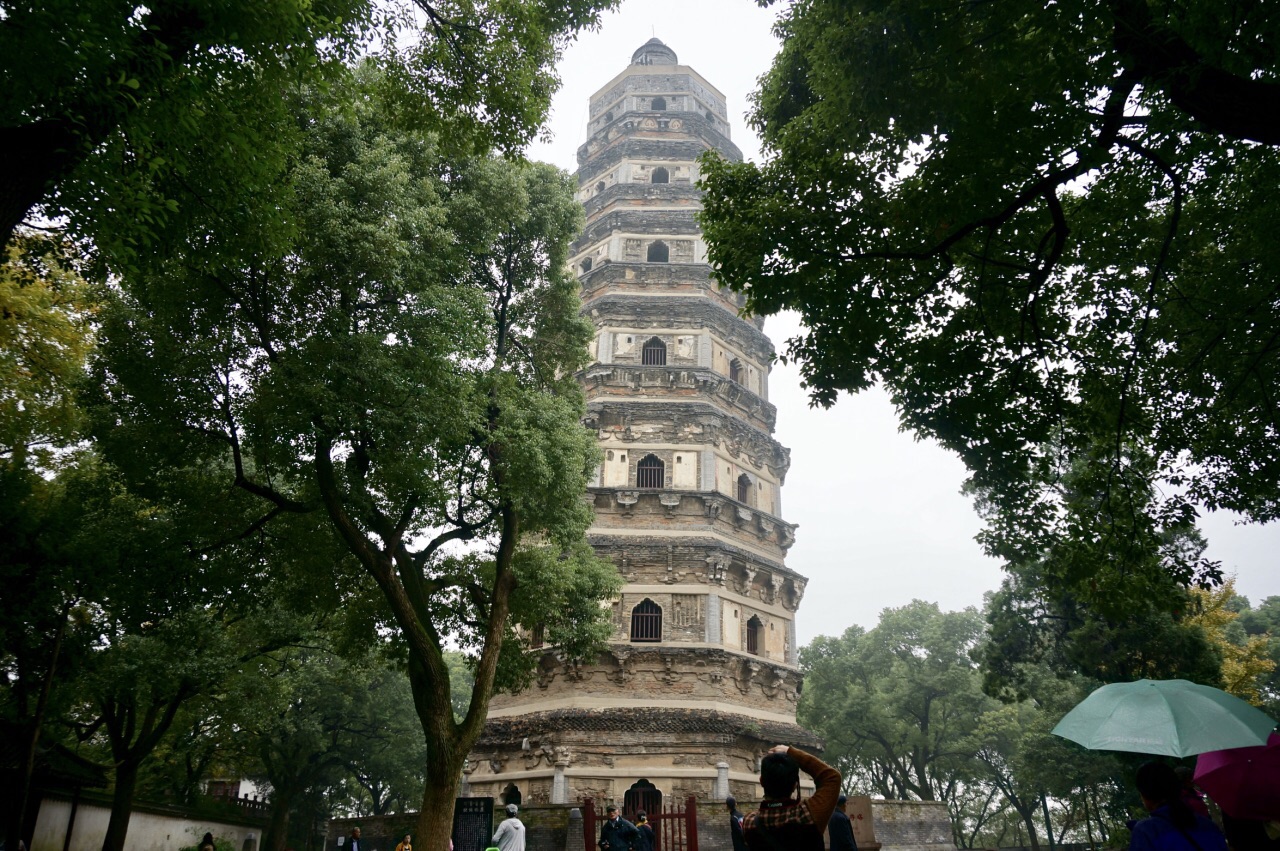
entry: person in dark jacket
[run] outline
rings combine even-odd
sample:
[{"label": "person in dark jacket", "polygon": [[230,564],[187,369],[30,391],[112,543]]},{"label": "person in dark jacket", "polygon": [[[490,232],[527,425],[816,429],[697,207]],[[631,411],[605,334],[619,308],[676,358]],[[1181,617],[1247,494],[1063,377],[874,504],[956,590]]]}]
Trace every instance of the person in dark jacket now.
[{"label": "person in dark jacket", "polygon": [[647,818],[647,814],[643,811],[636,812],[637,817],[636,828],[638,832],[638,836],[634,846],[634,851],[655,851],[656,847],[656,836],[654,831]]},{"label": "person in dark jacket", "polygon": [[[760,780],[765,796],[758,811],[747,815],[742,826],[749,851],[825,851],[823,835],[836,805],[841,783],[840,772],[812,755],[793,747],[778,745],[771,749],[761,761]],[[814,778],[815,793],[808,799],[801,799],[799,775],[801,770]]]},{"label": "person in dark jacket", "polygon": [[846,811],[847,796],[841,793],[837,799],[836,808],[828,824],[828,833],[830,841],[830,851],[857,851],[857,846],[853,833],[851,821]]},{"label": "person in dark jacket", "polygon": [[1139,767],[1136,777],[1136,784],[1144,806],[1151,815],[1135,824],[1131,830],[1130,851],[1226,851],[1227,845],[1224,837],[1210,819],[1192,811],[1182,797],[1182,785],[1172,768],[1164,763],[1148,762]]},{"label": "person in dark jacket", "polygon": [[742,813],[737,810],[736,799],[732,796],[728,796],[725,801],[729,814],[730,830],[733,846],[733,851],[748,851],[742,825],[744,817]]},{"label": "person in dark jacket", "polygon": [[606,812],[606,821],[602,824],[600,838],[598,846],[606,851],[629,851],[637,839],[639,834],[634,824],[620,817],[617,806],[608,806]]}]

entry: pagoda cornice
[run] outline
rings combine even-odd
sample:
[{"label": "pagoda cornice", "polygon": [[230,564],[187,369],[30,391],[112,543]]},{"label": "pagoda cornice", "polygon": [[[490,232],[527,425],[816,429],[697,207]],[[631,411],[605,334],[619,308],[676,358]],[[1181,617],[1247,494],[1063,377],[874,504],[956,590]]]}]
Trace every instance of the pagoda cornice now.
[{"label": "pagoda cornice", "polygon": [[589,405],[584,425],[595,430],[600,441],[612,440],[628,444],[706,445],[720,449],[736,461],[742,461],[757,469],[767,469],[779,484],[784,483],[790,460],[790,451],[763,429],[753,426],[712,404],[688,401],[633,403],[624,398],[594,399]]},{"label": "pagoda cornice", "polygon": [[[686,208],[697,211],[701,208],[702,191],[691,183],[658,183],[627,182],[614,184],[584,202],[588,223],[594,222],[598,216],[607,215],[626,209],[646,210],[656,206]],[[631,205],[621,206],[616,210],[609,209],[614,204]]]},{"label": "pagoda cornice", "polygon": [[711,266],[705,263],[683,264],[659,264],[636,262],[617,262],[605,260],[579,276],[585,313],[591,311],[596,300],[604,296],[623,295],[656,295],[681,294],[691,291],[716,302],[725,310],[736,317],[752,324],[759,330],[763,329],[764,317],[741,315],[740,311],[745,308],[746,296],[718,285]]},{"label": "pagoda cornice", "polygon": [[704,117],[696,113],[668,113],[628,112],[618,117],[579,147],[577,154],[579,166],[578,176],[580,185],[590,182],[603,171],[626,159],[677,161],[692,161],[704,150],[714,150],[727,160],[741,162],[742,151],[730,140],[724,136]]},{"label": "pagoda cornice", "polygon": [[701,237],[701,230],[696,221],[697,207],[691,206],[684,210],[650,210],[643,207],[620,207],[596,218],[588,223],[580,235],[570,246],[571,254],[575,255],[617,234],[643,234],[645,238],[656,238],[669,237],[695,239]]},{"label": "pagoda cornice", "polygon": [[[627,537],[651,533],[660,539],[663,532],[677,529],[683,532],[702,530],[714,532],[727,541],[739,540],[744,550],[780,560],[794,543],[797,526],[717,491],[698,491],[592,487],[587,490],[592,495],[597,521],[589,533],[592,537],[609,535],[611,529],[621,529],[623,524],[610,525],[615,518],[623,521],[631,532]],[[652,518],[657,525],[646,525],[645,518]]]},{"label": "pagoda cornice", "polygon": [[[629,584],[640,585],[658,584],[671,585],[673,591],[692,585],[716,586],[743,597],[757,599],[768,605],[779,605],[790,611],[797,610],[807,585],[807,578],[786,566],[782,560],[736,544],[732,540],[716,536],[683,536],[675,538],[657,533],[650,535],[610,535],[602,531],[592,531],[590,535],[593,547],[601,554],[611,559]],[[666,575],[656,578],[644,575],[644,570],[636,565],[669,564]],[[592,488],[591,493],[614,497],[608,491],[623,492],[623,489]]]},{"label": "pagoda cornice", "polygon": [[708,368],[602,364],[597,363],[587,368],[581,375],[588,403],[607,398],[628,399],[661,398],[665,401],[676,401],[676,397],[685,396],[710,400],[727,413],[748,417],[758,428],[772,433],[776,422],[776,407],[727,377]]},{"label": "pagoda cornice", "polygon": [[[743,320],[718,300],[696,295],[675,295],[655,297],[642,291],[627,292],[607,292],[593,298],[583,306],[583,312],[598,328],[669,328],[710,330],[720,339],[763,364],[771,363],[774,353],[773,343],[754,323]],[[642,267],[653,267],[660,264],[635,264]],[[640,275],[648,270],[641,268]]]}]

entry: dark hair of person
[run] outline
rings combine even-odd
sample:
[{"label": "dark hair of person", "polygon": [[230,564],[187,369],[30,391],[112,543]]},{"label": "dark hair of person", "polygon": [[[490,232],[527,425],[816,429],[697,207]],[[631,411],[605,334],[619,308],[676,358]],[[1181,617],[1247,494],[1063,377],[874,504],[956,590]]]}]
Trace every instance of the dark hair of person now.
[{"label": "dark hair of person", "polygon": [[725,799],[725,804],[729,810],[736,809],[736,797],[730,796]]},{"label": "dark hair of person", "polygon": [[1176,827],[1187,830],[1195,826],[1195,815],[1182,798],[1183,783],[1178,778],[1172,767],[1160,762],[1147,762],[1140,766],[1136,774],[1135,783],[1142,796],[1153,803],[1168,807],[1168,817]]},{"label": "dark hair of person", "polygon": [[637,821],[642,822],[646,820],[647,818],[646,812],[641,810],[636,812]]},{"label": "dark hair of person", "polygon": [[762,759],[761,766],[760,781],[766,795],[771,798],[778,799],[790,798],[799,781],[799,765],[788,753],[769,753]]},{"label": "dark hair of person", "polygon": [[213,846],[215,845],[215,843],[211,832],[207,832],[204,836],[201,841],[202,846],[206,845]]}]

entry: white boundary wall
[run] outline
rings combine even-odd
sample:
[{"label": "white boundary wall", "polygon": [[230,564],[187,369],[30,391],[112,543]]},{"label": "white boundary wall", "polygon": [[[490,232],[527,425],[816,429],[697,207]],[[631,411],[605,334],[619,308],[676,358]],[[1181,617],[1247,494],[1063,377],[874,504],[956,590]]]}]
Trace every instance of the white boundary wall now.
[{"label": "white boundary wall", "polygon": [[[262,832],[259,828],[214,821],[198,821],[178,816],[135,810],[131,815],[126,844],[129,851],[171,851],[197,844],[206,832],[211,832],[215,837],[230,840],[239,851],[258,851]],[[46,797],[42,802],[33,837],[31,851],[63,851],[71,808],[71,801]],[[77,807],[69,851],[100,851],[109,821],[110,809],[97,803],[81,801]]]}]

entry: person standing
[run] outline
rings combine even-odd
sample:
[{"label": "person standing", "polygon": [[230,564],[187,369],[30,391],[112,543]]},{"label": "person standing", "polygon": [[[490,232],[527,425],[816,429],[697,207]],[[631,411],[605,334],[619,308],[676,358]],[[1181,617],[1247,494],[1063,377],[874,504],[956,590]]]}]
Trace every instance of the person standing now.
[{"label": "person standing", "polygon": [[857,845],[853,834],[851,821],[846,811],[847,796],[841,793],[837,799],[836,808],[832,815],[828,824],[828,831],[830,842],[830,851],[857,851]]},{"label": "person standing", "polygon": [[346,851],[366,851],[361,841],[361,831],[359,827],[354,827],[351,831]]},{"label": "person standing", "polygon": [[403,839],[396,847],[395,851],[412,851],[411,834],[405,834]]},{"label": "person standing", "polygon": [[638,836],[634,846],[635,851],[655,851],[656,847],[656,835],[647,818],[647,814],[643,811],[638,811],[636,826]]},{"label": "person standing", "polygon": [[[824,851],[823,832],[835,808],[841,782],[840,772],[812,755],[793,747],[778,744],[768,752],[761,761],[760,781],[765,795],[759,810],[746,816],[742,826],[749,851]],[[801,770],[813,777],[816,789],[809,799],[800,798],[799,774]]]},{"label": "person standing", "polygon": [[635,825],[625,819],[621,818],[617,806],[609,805],[606,811],[607,819],[602,825],[598,846],[606,851],[628,851],[639,836]]},{"label": "person standing", "polygon": [[724,799],[729,814],[730,830],[733,847],[733,851],[748,851],[743,831],[743,814],[737,810],[736,800],[732,795]]},{"label": "person standing", "polygon": [[1139,767],[1134,780],[1144,806],[1151,815],[1132,826],[1129,851],[1227,851],[1226,839],[1209,818],[1195,813],[1183,799],[1182,785],[1171,767],[1164,763],[1148,762]]},{"label": "person standing", "polygon": [[512,803],[506,805],[507,818],[500,824],[492,839],[493,844],[497,846],[501,851],[525,851],[525,827],[517,816],[519,807]]}]

